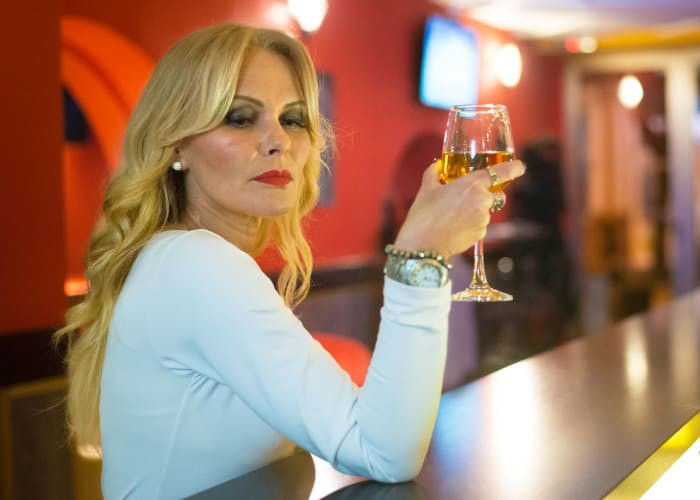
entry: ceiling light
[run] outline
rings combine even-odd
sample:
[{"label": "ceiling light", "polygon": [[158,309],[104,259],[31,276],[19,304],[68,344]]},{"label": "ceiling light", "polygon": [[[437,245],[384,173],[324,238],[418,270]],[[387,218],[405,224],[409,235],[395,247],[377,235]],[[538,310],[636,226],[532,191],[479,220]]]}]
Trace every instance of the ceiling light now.
[{"label": "ceiling light", "polygon": [[632,109],[637,107],[643,98],[644,93],[643,88],[638,78],[632,75],[625,75],[620,81],[618,85],[617,95],[620,102],[625,108]]},{"label": "ceiling light", "polygon": [[592,53],[596,51],[598,43],[596,38],[591,36],[581,36],[579,37],[575,36],[573,37],[568,37],[565,41],[565,48],[568,52],[573,53]]},{"label": "ceiling light", "polygon": [[578,42],[579,50],[584,53],[592,53],[596,51],[597,47],[597,39],[592,36],[580,36]]}]

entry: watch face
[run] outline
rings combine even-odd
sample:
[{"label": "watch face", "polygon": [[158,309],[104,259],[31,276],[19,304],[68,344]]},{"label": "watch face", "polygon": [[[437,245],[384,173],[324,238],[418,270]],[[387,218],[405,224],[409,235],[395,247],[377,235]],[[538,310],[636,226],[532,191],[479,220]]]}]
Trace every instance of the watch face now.
[{"label": "watch face", "polygon": [[439,287],[441,279],[440,271],[435,266],[421,262],[416,265],[414,272],[415,283],[417,286],[428,287]]}]

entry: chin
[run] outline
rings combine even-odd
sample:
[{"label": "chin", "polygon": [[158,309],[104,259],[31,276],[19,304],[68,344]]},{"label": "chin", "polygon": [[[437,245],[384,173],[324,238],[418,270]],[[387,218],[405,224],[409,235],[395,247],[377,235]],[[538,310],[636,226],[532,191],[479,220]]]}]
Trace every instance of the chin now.
[{"label": "chin", "polygon": [[253,197],[249,197],[245,200],[241,200],[243,205],[248,200],[248,205],[249,215],[265,218],[270,218],[283,216],[289,213],[298,203],[296,192],[286,191],[288,192],[278,192],[273,195],[266,193]]},{"label": "chin", "polygon": [[280,217],[288,214],[292,210],[293,206],[291,203],[287,205],[270,207],[261,214],[262,217],[269,218]]},{"label": "chin", "polygon": [[271,201],[264,209],[267,213],[263,216],[272,217],[277,217],[285,215],[292,211],[297,203],[296,197],[291,197],[291,195],[288,199],[284,199],[270,200]]}]

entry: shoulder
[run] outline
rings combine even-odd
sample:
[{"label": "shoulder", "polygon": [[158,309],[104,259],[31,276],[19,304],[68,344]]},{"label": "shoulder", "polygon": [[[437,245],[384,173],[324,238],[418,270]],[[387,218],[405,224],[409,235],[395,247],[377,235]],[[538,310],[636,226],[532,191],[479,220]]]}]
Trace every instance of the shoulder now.
[{"label": "shoulder", "polygon": [[165,231],[154,236],[141,252],[130,272],[120,295],[122,306],[132,305],[140,310],[146,310],[158,317],[165,315],[172,320],[201,324],[213,321],[225,314],[239,314],[263,303],[276,308],[282,300],[269,277],[264,273],[252,257],[216,234],[205,230]]},{"label": "shoulder", "polygon": [[182,267],[195,269],[202,266],[236,265],[260,271],[259,267],[255,260],[249,255],[217,234],[203,229],[186,231],[180,230],[165,231],[155,235],[142,251],[139,260],[146,261],[151,265],[155,264],[166,265],[185,265]]},{"label": "shoulder", "polygon": [[132,279],[140,277],[164,286],[171,286],[175,288],[205,286],[229,286],[233,283],[257,284],[266,288],[273,285],[252,257],[220,236],[207,230],[193,230],[189,231],[173,230],[156,234],[144,248],[137,259],[130,273]]},{"label": "shoulder", "polygon": [[229,259],[233,259],[255,263],[249,255],[217,234],[206,229],[197,229],[195,230],[170,230],[156,234],[146,246],[143,253],[164,258],[177,258],[181,256],[194,256],[215,257],[219,256]]}]

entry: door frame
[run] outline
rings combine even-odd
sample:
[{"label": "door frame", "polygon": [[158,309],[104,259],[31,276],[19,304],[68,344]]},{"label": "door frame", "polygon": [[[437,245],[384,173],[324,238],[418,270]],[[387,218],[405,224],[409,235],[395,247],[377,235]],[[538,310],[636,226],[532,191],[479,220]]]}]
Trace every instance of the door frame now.
[{"label": "door frame", "polygon": [[565,62],[563,75],[564,149],[564,182],[571,218],[568,235],[579,281],[583,284],[583,239],[586,175],[586,160],[585,143],[579,139],[584,136],[585,130],[583,88],[583,76],[589,72],[608,73],[651,71],[663,73],[665,80],[665,91],[667,131],[667,160],[669,180],[669,203],[671,248],[672,252],[669,259],[672,293],[675,297],[693,290],[698,285],[696,252],[699,236],[696,231],[695,216],[695,160],[694,155],[695,141],[700,141],[700,137],[693,138],[693,128],[698,135],[700,116],[698,105],[698,73],[700,69],[700,47],[656,50],[634,51],[568,56]]}]

